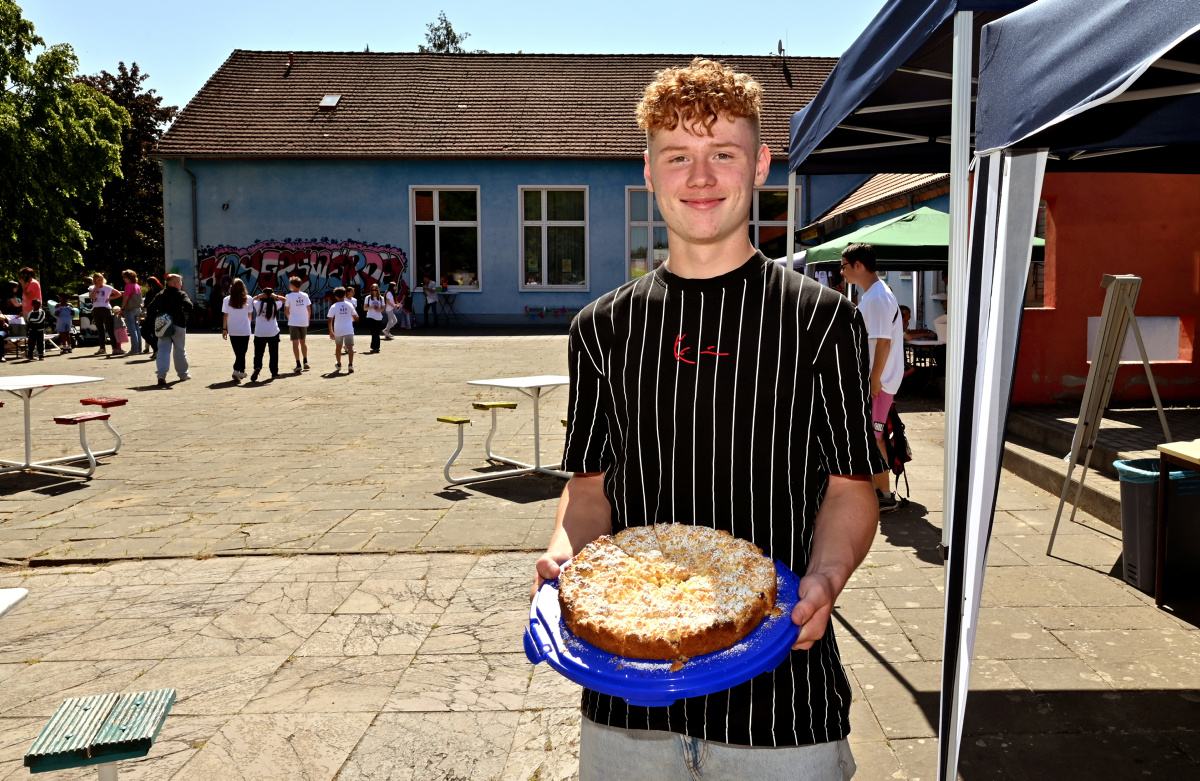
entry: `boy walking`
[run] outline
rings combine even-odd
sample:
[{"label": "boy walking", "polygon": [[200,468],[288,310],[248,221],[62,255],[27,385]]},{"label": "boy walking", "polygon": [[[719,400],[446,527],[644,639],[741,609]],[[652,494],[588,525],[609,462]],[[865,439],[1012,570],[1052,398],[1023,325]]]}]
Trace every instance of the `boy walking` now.
[{"label": "boy walking", "polygon": [[335,343],[335,372],[341,372],[341,358],[343,346],[346,350],[348,361],[348,372],[353,374],[354,336],[353,328],[358,319],[354,306],[346,301],[346,289],[338,286],[333,292],[336,301],[330,308],[327,315],[330,337]]},{"label": "boy walking", "polygon": [[73,308],[68,300],[68,294],[64,293],[60,296],[60,300],[55,309],[56,325],[56,331],[59,337],[60,353],[70,353],[73,348],[71,335],[75,313]]},{"label": "boy walking", "polygon": [[[294,371],[299,374],[302,370],[308,370],[306,335],[307,329],[311,321],[311,299],[304,293],[300,291],[302,280],[296,276],[289,279],[290,291],[285,300],[285,313],[288,319],[289,337],[296,362]],[[303,357],[303,368],[301,363]]]},{"label": "boy walking", "polygon": [[34,299],[30,302],[32,307],[26,315],[27,333],[27,339],[26,348],[27,360],[32,361],[36,352],[38,361],[44,360],[44,339],[47,316],[40,299]]}]

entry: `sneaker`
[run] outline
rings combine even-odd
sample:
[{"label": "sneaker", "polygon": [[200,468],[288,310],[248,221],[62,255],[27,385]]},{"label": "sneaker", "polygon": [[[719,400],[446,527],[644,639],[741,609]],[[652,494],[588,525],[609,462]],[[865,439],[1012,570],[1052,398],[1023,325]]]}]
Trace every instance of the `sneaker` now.
[{"label": "sneaker", "polygon": [[232,378],[235,383],[240,383],[240,373],[236,371],[232,373]]},{"label": "sneaker", "polygon": [[44,360],[44,356],[40,355],[39,355],[37,359],[38,361],[42,361]]},{"label": "sneaker", "polygon": [[298,374],[302,372],[302,367],[300,361],[295,364],[294,372]]},{"label": "sneaker", "polygon": [[342,368],[342,367],[341,363],[336,363],[335,366],[335,372],[340,372]]},{"label": "sneaker", "polygon": [[303,371],[307,371],[310,369],[309,365],[307,361],[304,361],[303,366]]},{"label": "sneaker", "polygon": [[167,381],[165,377],[159,377],[157,380],[157,385],[160,387],[164,387],[168,385]]},{"label": "sneaker", "polygon": [[273,380],[277,379],[280,375],[280,373],[274,372],[270,374],[270,378],[269,379],[273,381]]},{"label": "sneaker", "polygon": [[250,378],[252,382],[257,382],[260,375],[261,370],[256,369],[252,373]]},{"label": "sneaker", "polygon": [[181,376],[180,376],[178,380],[180,382],[188,381],[188,380],[192,379],[191,375],[190,374],[186,374]]},{"label": "sneaker", "polygon": [[353,373],[354,369],[353,364],[348,364],[348,373]]},{"label": "sneaker", "polygon": [[893,512],[901,508],[901,504],[894,493],[895,492],[885,493],[876,488],[877,499],[878,499],[880,513],[884,513]]},{"label": "sneaker", "polygon": [[112,356],[116,357],[117,356],[122,356],[126,354],[125,351],[118,349],[114,349],[112,353]]},{"label": "sneaker", "polygon": [[98,355],[105,355],[107,351],[105,347],[101,347],[93,354]]},{"label": "sneaker", "polygon": [[387,334],[383,336],[384,339],[389,341],[394,339],[393,335]]}]

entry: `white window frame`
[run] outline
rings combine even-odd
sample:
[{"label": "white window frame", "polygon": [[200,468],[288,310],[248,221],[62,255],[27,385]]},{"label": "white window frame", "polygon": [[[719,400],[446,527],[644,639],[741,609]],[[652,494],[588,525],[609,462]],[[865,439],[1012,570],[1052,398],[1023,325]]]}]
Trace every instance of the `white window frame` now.
[{"label": "white window frame", "polygon": [[[784,227],[786,237],[787,218],[781,221],[773,220],[762,220],[759,216],[759,193],[767,192],[787,193],[787,187],[766,186],[754,188],[754,192],[750,224],[754,230],[753,244],[757,249],[761,244],[759,229],[764,226],[771,227]],[[798,210],[800,198],[798,196],[792,206]],[[798,220],[795,225],[801,225]]]},{"label": "white window frame", "polygon": [[[457,227],[475,227],[477,238],[477,253],[478,267],[476,277],[477,284],[473,287],[454,285],[449,286],[449,293],[482,293],[484,289],[484,261],[482,253],[482,209],[480,185],[409,185],[410,245],[411,255],[410,262],[412,280],[411,289],[418,290],[421,281],[417,279],[415,235],[417,225],[431,225],[435,227],[435,268],[437,276],[434,282],[440,283],[442,272],[440,252],[440,226]],[[440,221],[439,216],[439,193],[445,191],[471,191],[476,195],[476,221]],[[417,221],[415,192],[433,190],[433,221]]]},{"label": "white window frame", "polygon": [[[518,287],[521,292],[590,292],[590,194],[588,185],[519,185],[518,190],[517,208],[518,228],[518,262],[519,266]],[[542,230],[542,280],[546,278],[547,269],[546,256],[547,247],[546,238],[546,228],[552,226],[576,227],[582,226],[584,230],[584,285],[551,285],[545,284],[527,285],[525,281],[525,228],[529,226],[540,226]],[[548,217],[546,192],[551,190],[560,191],[581,191],[584,195],[584,221],[550,221]],[[524,216],[524,196],[527,191],[541,191],[541,220],[526,220]]]},{"label": "white window frame", "polygon": [[[647,260],[648,264],[647,274],[653,273],[652,254],[654,250],[653,243],[653,227],[666,227],[665,221],[654,219],[654,212],[655,194],[644,184],[639,185],[629,185],[625,186],[624,205],[625,222],[624,226],[625,242],[624,262],[626,282],[633,279],[631,272],[631,245],[630,236],[632,227],[648,227],[648,232]],[[630,195],[631,191],[646,191],[648,196],[648,220],[632,220],[630,212]]]}]

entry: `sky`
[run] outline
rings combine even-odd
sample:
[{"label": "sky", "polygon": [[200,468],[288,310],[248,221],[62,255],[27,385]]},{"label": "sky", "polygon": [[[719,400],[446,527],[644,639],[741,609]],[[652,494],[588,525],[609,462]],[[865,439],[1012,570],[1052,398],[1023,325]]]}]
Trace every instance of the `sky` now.
[{"label": "sky", "polygon": [[234,49],[315,51],[415,51],[424,40],[427,25],[443,10],[457,33],[471,33],[465,47],[496,52],[564,53],[771,54],[781,39],[789,56],[839,56],[884,4],[886,0],[796,0],[775,4],[738,0],[647,3],[643,0],[623,0],[534,2],[529,0],[340,0],[208,0],[188,2],[173,0],[124,0],[119,4],[92,0],[16,0],[47,44],[69,43],[78,54],[81,73],[115,72],[119,62],[136,63],[151,76],[143,85],[156,90],[166,105],[184,106]]}]

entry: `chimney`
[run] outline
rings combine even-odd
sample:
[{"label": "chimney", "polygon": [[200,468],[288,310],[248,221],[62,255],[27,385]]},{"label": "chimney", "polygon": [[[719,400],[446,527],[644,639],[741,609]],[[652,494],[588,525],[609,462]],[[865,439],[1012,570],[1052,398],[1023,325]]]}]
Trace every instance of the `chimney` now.
[{"label": "chimney", "polygon": [[289,51],[288,56],[288,62],[287,69],[290,71],[294,64],[294,53]]}]

